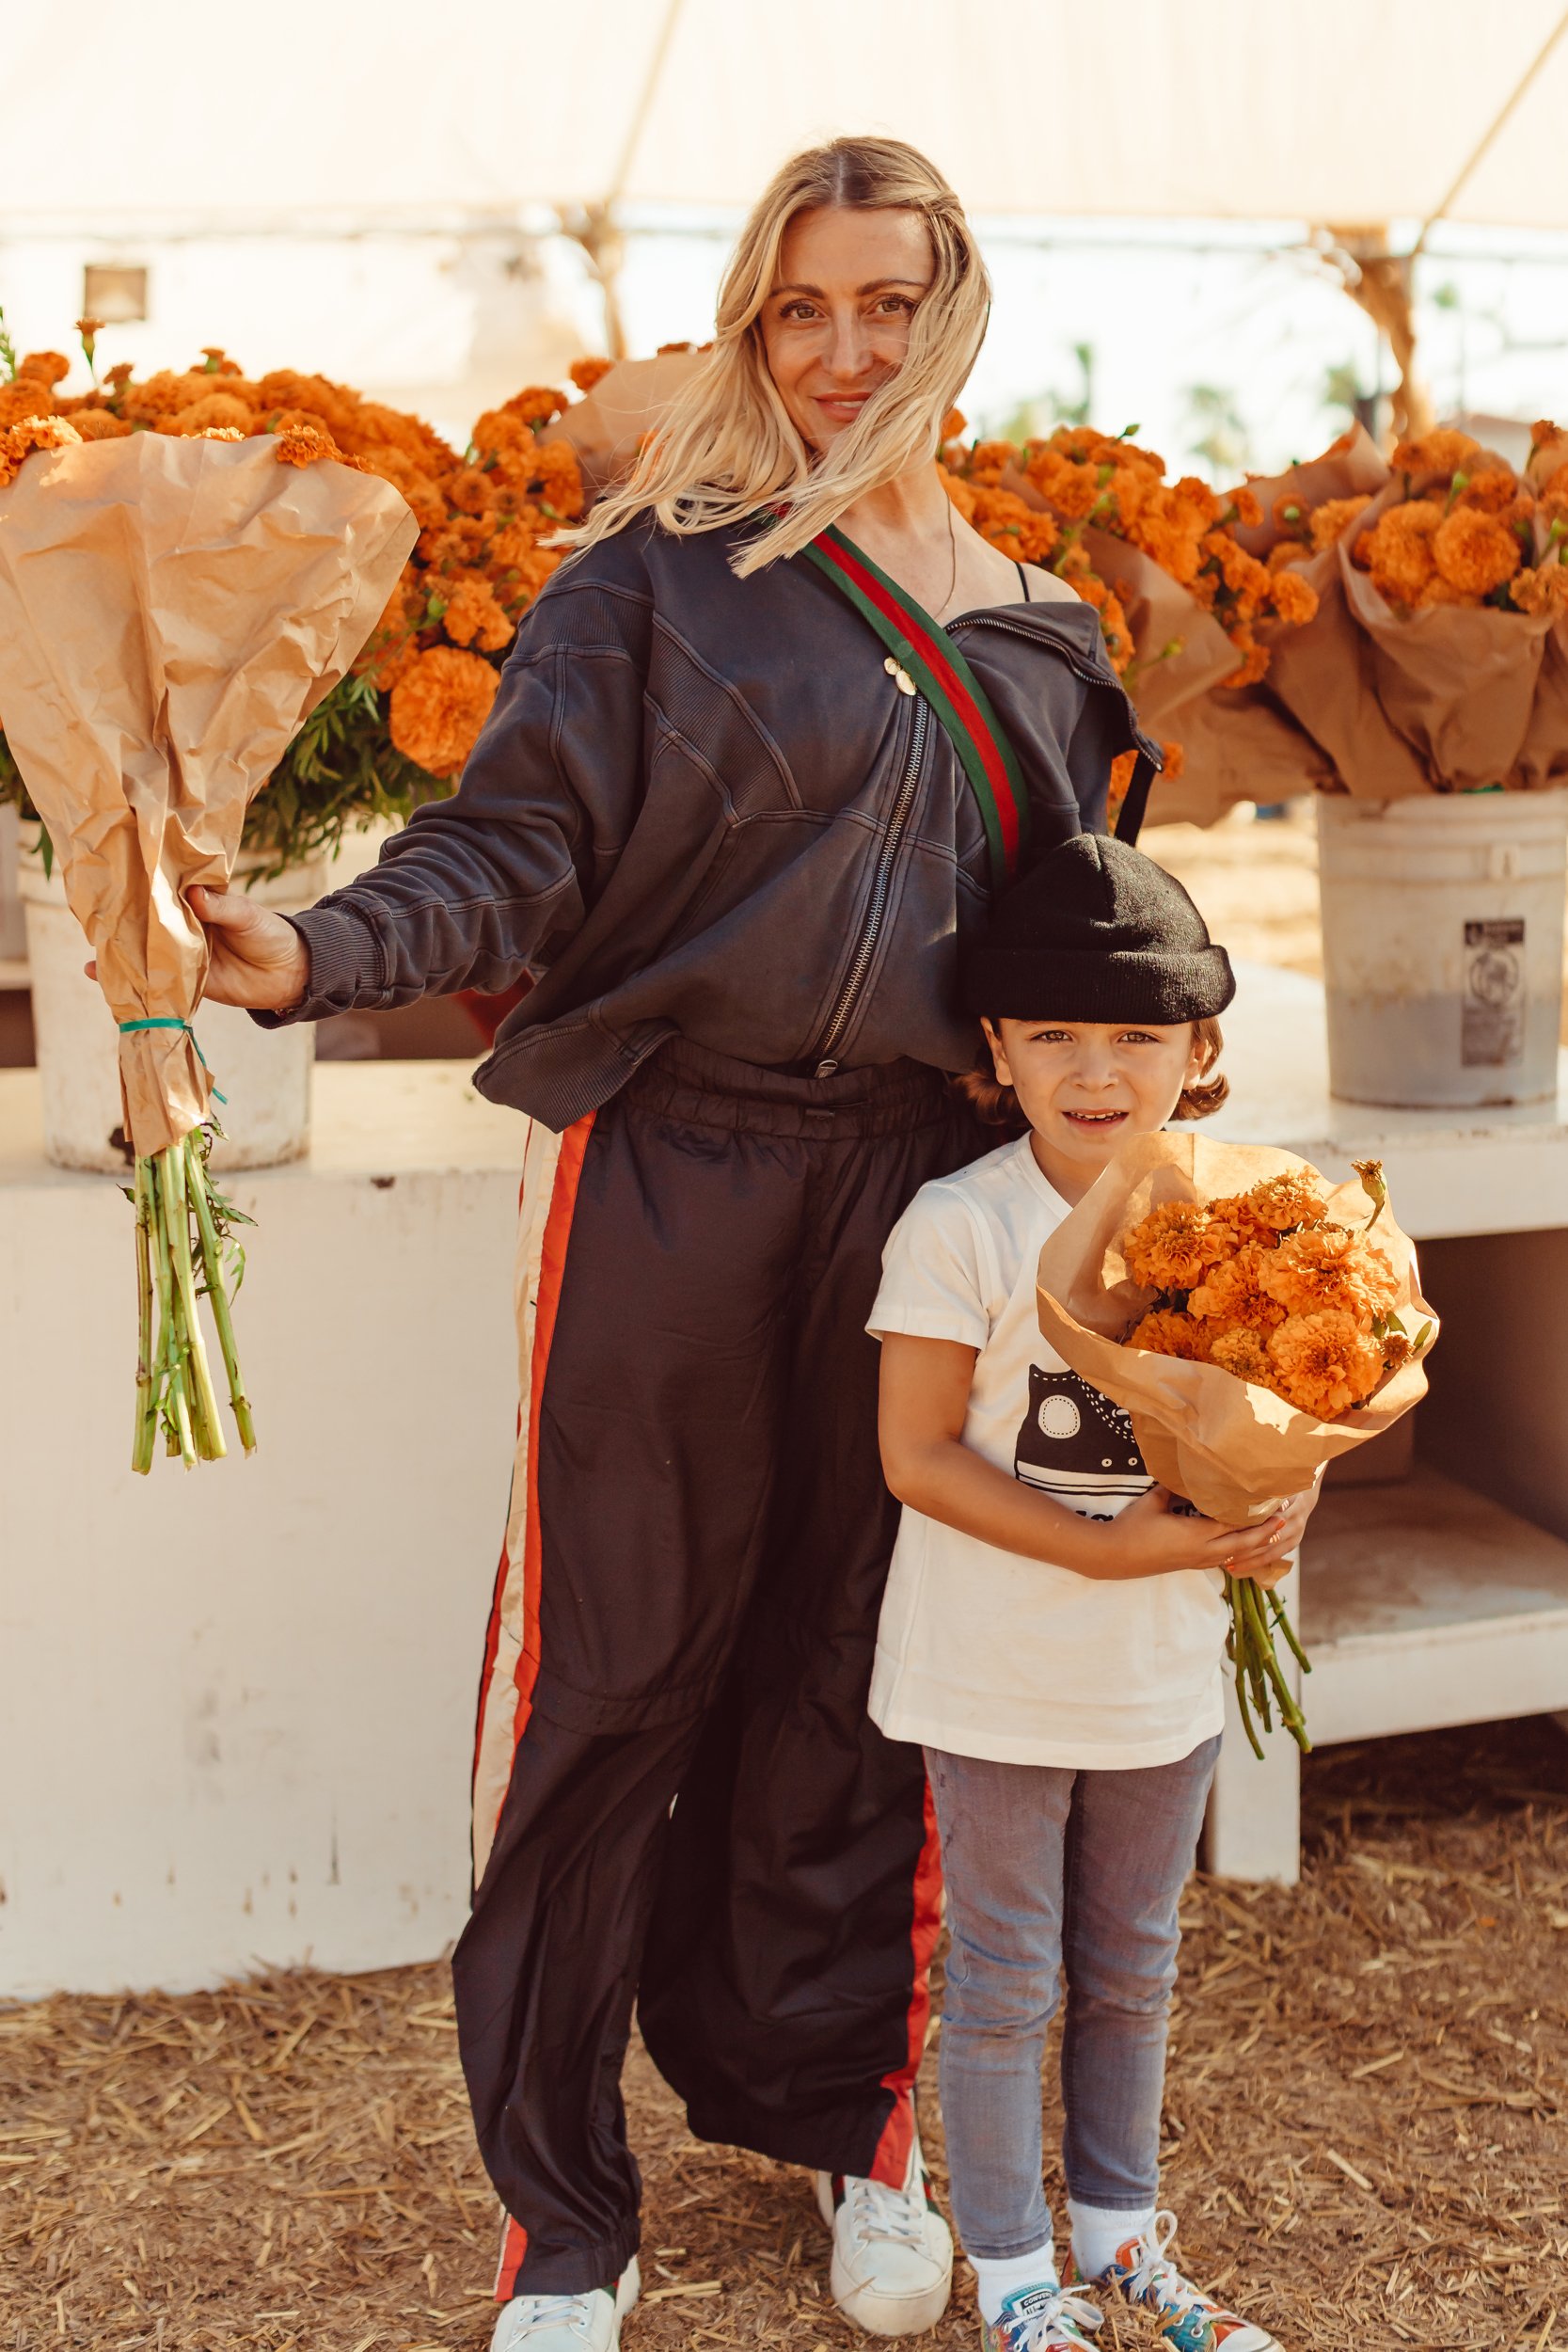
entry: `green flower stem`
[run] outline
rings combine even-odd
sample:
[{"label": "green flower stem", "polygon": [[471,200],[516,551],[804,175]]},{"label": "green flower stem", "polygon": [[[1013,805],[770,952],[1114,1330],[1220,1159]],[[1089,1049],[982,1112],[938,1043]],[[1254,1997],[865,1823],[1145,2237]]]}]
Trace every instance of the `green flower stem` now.
[{"label": "green flower stem", "polygon": [[256,1438],[250,1406],[240,1369],[228,1290],[224,1279],[222,1252],[214,1217],[206,1162],[195,1132],[184,1138],[187,1188],[194,1208],[199,1237],[203,1277],[222,1350],[231,1410],[246,1455],[256,1451]]},{"label": "green flower stem", "polygon": [[1239,1580],[1227,1573],[1225,1580],[1225,1597],[1230,1614],[1230,1629],[1227,1636],[1227,1648],[1234,1669],[1234,1686],[1243,1730],[1256,1756],[1262,1761],[1264,1752],[1253,1722],[1246,1696],[1246,1676],[1243,1666],[1244,1641],[1238,1589]]},{"label": "green flower stem", "polygon": [[156,1155],[165,1220],[177,1295],[179,1317],[180,1394],[188,1404],[192,1438],[197,1453],[204,1459],[222,1458],[227,1450],[218,1418],[218,1409],[200,1327],[193,1264],[183,1143],[169,1146]]},{"label": "green flower stem", "polygon": [[136,1380],[136,1407],[132,1463],[134,1473],[145,1475],[150,1471],[157,1432],[157,1349],[162,1321],[160,1300],[157,1330],[154,1327],[153,1238],[154,1203],[149,1181],[149,1162],[143,1157],[135,1162],[134,1197],[136,1214],[138,1318],[138,1348]]}]

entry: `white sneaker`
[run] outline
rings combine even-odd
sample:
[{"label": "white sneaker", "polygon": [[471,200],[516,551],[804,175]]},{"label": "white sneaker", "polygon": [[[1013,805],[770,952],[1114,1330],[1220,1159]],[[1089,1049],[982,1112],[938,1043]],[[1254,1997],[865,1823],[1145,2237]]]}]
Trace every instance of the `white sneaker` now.
[{"label": "white sneaker", "polygon": [[864,2330],[879,2337],[914,2334],[933,2327],[942,2316],[950,2296],[954,2248],[948,2225],[932,2204],[917,2134],[904,2185],[897,2188],[862,2178],[816,2173],[817,2206],[833,2237],[830,2289],[841,2311]]},{"label": "white sneaker", "polygon": [[519,2295],[502,2306],[491,2340],[491,2352],[618,2352],[621,2322],[637,2302],[641,2285],[640,2265],[634,2255],[612,2291],[596,2289],[578,2294]]}]

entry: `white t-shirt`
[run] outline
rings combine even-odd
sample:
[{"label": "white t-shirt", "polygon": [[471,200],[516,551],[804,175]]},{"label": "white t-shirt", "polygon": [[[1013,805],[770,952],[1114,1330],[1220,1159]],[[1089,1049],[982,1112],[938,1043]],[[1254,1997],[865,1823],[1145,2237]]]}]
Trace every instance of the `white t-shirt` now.
[{"label": "white t-shirt", "polygon": [[[1194,1570],[1104,1581],[993,1547],[904,1507],[880,1619],[869,1712],[887,1736],[983,1759],[1072,1768],[1132,1769],[1176,1762],[1223,1727],[1222,1657],[1227,1624],[1220,1572]],[[891,1235],[868,1330],[955,1341],[978,1349],[962,1441],[985,1458],[1086,1517],[1112,1518],[1151,1485],[1124,1411],[1070,1371],[1040,1336],[1035,1301],[1037,1254],[1069,1208],[1043,1177],[1026,1136],[919,1192]]]}]

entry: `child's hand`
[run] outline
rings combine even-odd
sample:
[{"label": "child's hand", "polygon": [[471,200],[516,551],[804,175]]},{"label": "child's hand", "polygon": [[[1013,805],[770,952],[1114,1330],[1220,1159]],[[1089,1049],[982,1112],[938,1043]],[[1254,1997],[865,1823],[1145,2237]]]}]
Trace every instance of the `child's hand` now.
[{"label": "child's hand", "polygon": [[1266,1521],[1242,1528],[1227,1527],[1211,1518],[1174,1513],[1171,1492],[1157,1485],[1103,1528],[1107,1547],[1115,1549],[1121,1574],[1131,1578],[1212,1567],[1271,1586],[1283,1576],[1316,1493],[1298,1499]]}]

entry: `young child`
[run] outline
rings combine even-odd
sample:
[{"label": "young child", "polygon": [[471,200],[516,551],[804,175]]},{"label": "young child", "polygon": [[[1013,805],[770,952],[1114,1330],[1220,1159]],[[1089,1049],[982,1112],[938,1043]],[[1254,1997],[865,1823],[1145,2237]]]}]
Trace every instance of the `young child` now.
[{"label": "young child", "polygon": [[[1168,2259],[1175,2217],[1155,2211],[1167,2011],[1176,1972],[1179,1897],[1192,1862],[1222,1731],[1223,1569],[1277,1582],[1307,1516],[1305,1502],[1244,1531],[1178,1512],[1144,1469],[1127,1415],[1070,1371],[1040,1339],[1034,1295],[1039,1248],[1129,1137],[1218,1107],[1218,1015],[1235,993],[1229,963],[1183,888],[1137,850],[1092,834],[1053,849],[1004,899],[964,964],[965,1001],[982,1018],[998,1085],[970,1084],[1028,1132],[917,1196],[892,1235],[869,1329],[881,1340],[881,1445],[887,1482],[905,1506],[880,1621],[870,1710],[886,1735],[923,1743],[940,1831],[951,1941],[940,2068],[955,2222],[978,2280],[985,2352],[1048,2352],[1084,2344],[1102,2314],[1074,2288],[1114,2290],[1154,2312],[1174,2352],[1279,2352],[1274,2336],[1214,2305]],[[1040,2074],[1061,1973],[1068,1996],[1061,2058],[1072,2266],[1061,2283],[1042,2183]]]}]

